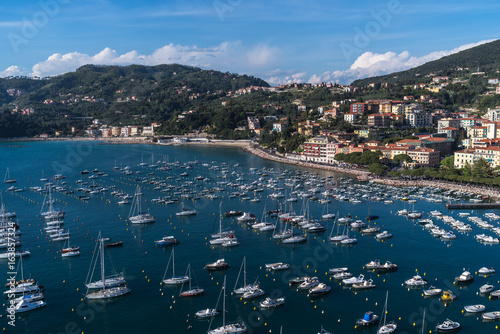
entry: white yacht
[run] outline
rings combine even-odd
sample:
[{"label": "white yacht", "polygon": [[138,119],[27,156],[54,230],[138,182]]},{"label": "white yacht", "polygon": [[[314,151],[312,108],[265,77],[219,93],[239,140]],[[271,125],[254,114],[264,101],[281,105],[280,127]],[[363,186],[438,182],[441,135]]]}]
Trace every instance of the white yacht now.
[{"label": "white yacht", "polygon": [[405,281],[405,283],[407,286],[414,287],[422,287],[428,284],[428,281],[424,279],[419,275],[418,274]]}]

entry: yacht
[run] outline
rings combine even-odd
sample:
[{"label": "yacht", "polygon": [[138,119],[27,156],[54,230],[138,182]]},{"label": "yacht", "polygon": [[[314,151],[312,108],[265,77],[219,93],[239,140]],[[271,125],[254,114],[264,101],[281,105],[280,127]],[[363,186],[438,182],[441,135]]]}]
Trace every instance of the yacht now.
[{"label": "yacht", "polygon": [[462,328],[461,327],[460,323],[447,319],[447,320],[442,323],[441,323],[436,326],[436,330],[437,330],[440,332],[448,332],[457,331]]},{"label": "yacht", "polygon": [[495,269],[492,267],[483,267],[478,270],[478,274],[483,275],[491,275],[495,273]]},{"label": "yacht", "polygon": [[373,280],[369,279],[370,280],[365,280],[365,281],[360,283],[356,283],[352,284],[352,288],[358,290],[362,290],[375,288],[376,286],[373,282]]},{"label": "yacht", "polygon": [[265,293],[265,291],[259,288],[254,288],[251,290],[246,292],[242,295],[242,299],[252,299],[257,298],[264,295]]},{"label": "yacht", "polygon": [[441,295],[442,291],[442,289],[436,288],[434,286],[430,286],[429,289],[424,289],[423,291],[423,295],[427,297],[431,297],[439,295]]},{"label": "yacht", "polygon": [[216,309],[208,309],[210,308],[202,310],[201,310],[195,313],[195,316],[199,318],[209,318],[214,317],[220,314],[220,311]]},{"label": "yacht", "polygon": [[46,304],[43,300],[31,301],[30,301],[23,299],[15,305],[14,310],[15,313],[20,313],[29,311],[44,307]]},{"label": "yacht", "polygon": [[177,239],[173,236],[164,236],[162,239],[158,240],[155,241],[155,245],[175,245],[179,243],[179,240]]},{"label": "yacht", "polygon": [[470,273],[469,271],[465,271],[459,276],[454,278],[457,283],[471,283],[474,279],[474,278]]},{"label": "yacht", "polygon": [[266,264],[265,267],[266,269],[276,271],[282,270],[286,270],[290,268],[290,265],[285,263],[280,262],[276,263]]},{"label": "yacht", "polygon": [[362,274],[358,276],[360,277],[352,277],[347,279],[343,279],[342,283],[343,282],[346,285],[359,284],[365,281],[364,276]]},{"label": "yacht", "polygon": [[281,297],[283,298],[272,299],[268,297],[264,301],[260,302],[260,307],[263,308],[274,308],[285,304],[285,298]]},{"label": "yacht", "polygon": [[376,260],[372,261],[368,262],[370,263],[365,264],[365,269],[376,269],[381,265],[380,260]]},{"label": "yacht", "polygon": [[393,235],[387,231],[383,231],[383,232],[376,234],[375,238],[379,240],[384,240],[389,239],[393,237]]},{"label": "yacht", "polygon": [[210,270],[219,270],[226,269],[230,267],[228,263],[223,259],[218,259],[216,262],[210,263],[205,266],[205,269]]},{"label": "yacht", "polygon": [[479,292],[482,294],[488,294],[494,290],[494,286],[488,283],[483,285],[479,288]]},{"label": "yacht", "polygon": [[317,296],[326,294],[330,292],[331,291],[331,287],[323,283],[321,283],[316,286],[309,289],[308,294],[310,296]]},{"label": "yacht", "polygon": [[417,274],[411,278],[405,281],[405,284],[410,287],[422,287],[428,284],[428,281],[424,279],[422,279],[422,277]]},{"label": "yacht", "polygon": [[474,304],[476,305],[470,305],[464,306],[464,310],[469,313],[480,313],[485,311],[486,307],[484,305],[478,304]]}]

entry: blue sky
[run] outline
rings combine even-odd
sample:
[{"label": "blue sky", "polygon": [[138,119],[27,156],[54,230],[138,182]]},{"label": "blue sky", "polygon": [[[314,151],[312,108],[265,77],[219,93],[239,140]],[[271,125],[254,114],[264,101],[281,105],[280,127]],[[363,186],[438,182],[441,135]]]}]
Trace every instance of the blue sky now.
[{"label": "blue sky", "polygon": [[493,0],[461,1],[399,0],[311,1],[211,0],[172,1],[110,0],[49,0],[29,1],[21,0],[0,4],[0,77],[15,75],[48,76],[71,71],[86,63],[127,65],[132,63],[150,65],[165,63],[178,63],[258,76],[271,83],[328,81],[348,83],[357,78],[388,73],[409,68],[484,42],[497,39],[499,35],[498,17],[500,13],[500,2]]}]

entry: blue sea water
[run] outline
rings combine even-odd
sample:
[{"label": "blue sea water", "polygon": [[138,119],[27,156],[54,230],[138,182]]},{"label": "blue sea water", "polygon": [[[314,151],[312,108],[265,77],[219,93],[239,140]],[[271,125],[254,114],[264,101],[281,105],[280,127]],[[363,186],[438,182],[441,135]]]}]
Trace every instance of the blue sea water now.
[{"label": "blue sea water", "polygon": [[[317,333],[322,326],[334,333],[353,333],[356,320],[369,310],[381,316],[387,290],[389,294],[387,319],[398,321],[400,333],[421,333],[422,315],[426,309],[425,332],[435,332],[434,326],[448,318],[462,323],[462,333],[493,333],[498,323],[482,323],[479,316],[467,316],[462,313],[464,305],[485,304],[488,311],[500,310],[500,301],[477,295],[479,287],[488,282],[500,288],[499,274],[486,278],[475,275],[475,281],[470,286],[458,287],[453,284],[454,278],[467,269],[474,273],[482,266],[499,266],[498,245],[484,245],[475,241],[474,235],[487,232],[476,226],[470,234],[456,233],[458,238],[450,244],[433,237],[417,223],[396,215],[396,211],[409,206],[400,200],[391,205],[365,200],[360,204],[331,200],[330,211],[363,219],[368,213],[380,215],[375,224],[393,233],[395,237],[384,243],[352,231],[358,242],[355,246],[334,246],[327,240],[334,221],[325,221],[327,232],[308,236],[307,244],[282,245],[271,239],[271,233],[257,233],[232,218],[223,218],[223,225],[235,230],[241,246],[228,249],[209,246],[207,238],[218,224],[220,201],[223,211],[238,210],[250,212],[260,218],[264,209],[276,209],[276,201],[268,197],[274,190],[268,189],[256,194],[262,202],[256,203],[228,197],[235,187],[218,193],[219,199],[184,200],[185,206],[199,211],[195,217],[176,218],[177,204],[164,205],[151,202],[153,198],[174,194],[160,192],[151,184],[134,181],[152,172],[154,178],[175,186],[192,180],[191,188],[200,191],[216,187],[222,173],[204,166],[227,164],[235,174],[229,174],[228,182],[240,177],[248,184],[261,178],[249,168],[274,168],[266,178],[277,178],[283,170],[305,171],[297,167],[266,161],[235,148],[192,146],[112,145],[95,142],[21,142],[0,144],[0,174],[9,168],[11,177],[17,179],[16,186],[25,192],[6,192],[7,185],[2,184],[4,201],[8,209],[16,212],[21,231],[22,249],[29,249],[32,255],[23,259],[24,275],[36,278],[45,288],[45,308],[16,316],[15,327],[9,326],[5,311],[0,321],[6,333],[206,333],[211,321],[195,319],[194,314],[198,310],[215,307],[225,274],[227,278],[226,318],[229,322],[242,319],[252,333],[300,333]],[[51,242],[43,232],[44,222],[39,215],[44,196],[29,187],[42,186],[41,177],[64,174],[68,189],[76,190],[78,178],[93,183],[88,177],[96,167],[110,176],[95,179],[95,185],[111,187],[133,194],[138,184],[143,192],[143,206],[156,218],[156,223],[145,226],[131,226],[127,222],[130,206],[118,206],[118,199],[108,192],[95,195],[88,201],[78,199],[79,193],[54,192],[57,207],[66,210],[65,226],[71,233],[71,244],[80,246],[81,256],[62,259],[59,252],[64,243]],[[83,301],[86,280],[97,236],[100,232],[113,241],[123,241],[123,247],[106,249],[106,271],[124,272],[132,294],[105,302]],[[175,251],[176,274],[183,274],[191,264],[193,282],[206,290],[202,297],[179,298],[180,287],[162,287],[161,283],[172,248],[155,246],[154,241],[170,234],[181,240]],[[235,283],[243,256],[247,259],[248,281],[258,280],[269,297],[286,297],[286,305],[270,311],[260,310],[258,300],[245,302],[229,294]],[[436,299],[423,299],[422,291],[408,289],[402,284],[417,272],[437,287],[454,291],[458,299],[446,307]],[[332,293],[314,301],[287,285],[289,278],[312,274],[332,286]],[[330,279],[328,268],[347,266],[355,276],[363,274],[378,286],[372,290],[355,292]],[[176,167],[167,172],[137,165],[142,161],[149,163],[162,159],[184,163],[197,160],[191,169]],[[364,264],[376,259],[398,263],[399,271],[384,274],[363,270]],[[427,216],[432,209],[458,218],[458,212],[447,212],[445,205],[418,200],[414,208]],[[206,264],[223,257],[232,266],[227,271],[210,273],[203,269]],[[264,264],[283,261],[291,265],[291,270],[283,272],[265,272]],[[346,175],[308,169],[321,177],[334,176],[324,188],[335,188],[337,179]],[[317,202],[309,202],[310,217],[320,219],[325,207]],[[129,175],[112,169],[116,166],[129,167],[142,173]],[[4,263],[0,278],[6,282],[7,262]],[[212,328],[221,325],[222,317],[214,318]],[[199,175],[211,179],[207,182],[194,180]],[[85,169],[90,171],[89,175],[79,175]],[[299,201],[295,206],[297,213],[302,205]],[[438,220],[440,227],[452,229]],[[184,171],[190,175],[178,180]],[[375,334],[376,327],[366,331]],[[478,211],[474,215],[483,216],[484,212]]]}]

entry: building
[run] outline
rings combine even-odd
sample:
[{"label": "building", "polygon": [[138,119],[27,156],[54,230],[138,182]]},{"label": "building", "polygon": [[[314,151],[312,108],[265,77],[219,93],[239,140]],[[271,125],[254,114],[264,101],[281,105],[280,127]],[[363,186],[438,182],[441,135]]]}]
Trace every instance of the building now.
[{"label": "building", "polygon": [[338,108],[334,108],[330,110],[325,110],[323,113],[323,118],[325,119],[329,117],[330,118],[335,118],[341,115],[341,114]]},{"label": "building", "polygon": [[332,164],[338,163],[337,162],[335,159],[335,156],[338,152],[339,154],[339,149],[343,147],[343,144],[339,142],[333,141],[326,144],[326,153],[327,163]]},{"label": "building", "polygon": [[281,132],[286,129],[287,125],[288,124],[284,123],[278,122],[280,123],[273,123],[273,128],[272,132],[273,131]]},{"label": "building", "polygon": [[392,120],[391,115],[387,114],[372,114],[368,115],[368,127],[389,127],[391,124]]},{"label": "building", "polygon": [[489,120],[494,121],[500,121],[500,107],[494,109],[488,108],[488,111],[486,115],[485,115]]},{"label": "building", "polygon": [[308,136],[314,136],[318,133],[320,128],[320,124],[309,120],[307,121],[298,123],[298,133],[303,135],[307,137]]},{"label": "building", "polygon": [[365,103],[352,103],[350,106],[350,113],[358,114],[359,115],[363,115],[367,113],[367,104]]},{"label": "building", "polygon": [[438,130],[438,133],[442,133],[446,134],[447,138],[452,139],[457,138],[459,134],[460,130],[458,128],[450,127],[445,127]]},{"label": "building", "polygon": [[258,119],[259,118],[253,117],[247,117],[248,124],[248,128],[251,130],[254,130],[262,127],[260,127],[260,123]]},{"label": "building", "polygon": [[412,111],[406,113],[405,116],[406,123],[412,127],[423,127],[430,126],[433,124],[432,119],[432,114],[423,112],[418,112]]},{"label": "building", "polygon": [[406,154],[412,159],[411,165],[414,167],[430,167],[439,166],[441,161],[440,156],[440,152],[434,149],[428,148],[417,148],[412,150],[408,150]]},{"label": "building", "polygon": [[119,127],[112,127],[111,130],[111,135],[115,137],[120,136],[121,132],[121,128]]},{"label": "building", "polygon": [[443,128],[451,127],[456,128],[460,128],[460,121],[459,119],[449,118],[442,118],[437,121],[438,128],[438,132]]},{"label": "building", "polygon": [[348,113],[344,114],[344,121],[345,121],[352,124],[357,118],[358,115],[354,113]]},{"label": "building", "polygon": [[306,161],[310,161],[323,163],[327,163],[327,145],[329,141],[327,137],[315,137],[303,143],[303,150],[302,154],[305,158]]},{"label": "building", "polygon": [[367,138],[371,136],[378,136],[378,131],[371,129],[365,129],[361,130],[355,130],[354,133],[358,135],[359,138]]},{"label": "building", "polygon": [[467,165],[472,166],[476,163],[476,161],[482,158],[489,162],[490,166],[494,168],[500,166],[500,147],[488,147],[484,148],[472,148],[454,152],[454,166],[458,169],[463,168]]}]

